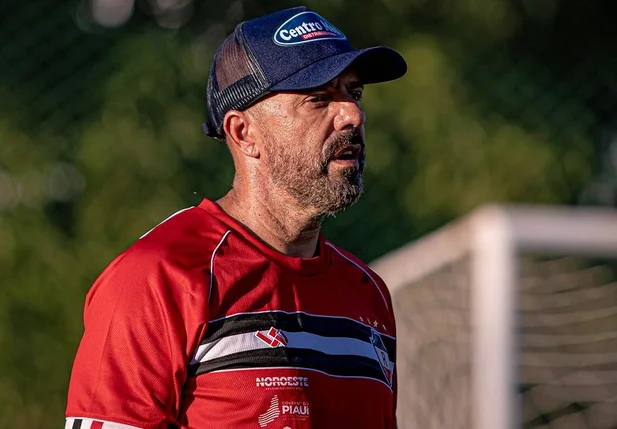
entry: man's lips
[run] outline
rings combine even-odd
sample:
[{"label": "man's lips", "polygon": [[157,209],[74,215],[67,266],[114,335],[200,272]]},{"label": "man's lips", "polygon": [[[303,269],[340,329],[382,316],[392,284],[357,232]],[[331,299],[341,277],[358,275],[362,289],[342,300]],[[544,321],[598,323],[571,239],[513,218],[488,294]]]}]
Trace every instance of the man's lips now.
[{"label": "man's lips", "polygon": [[361,145],[357,144],[353,144],[351,145],[347,145],[343,147],[334,153],[333,160],[358,160],[362,153],[362,149]]}]

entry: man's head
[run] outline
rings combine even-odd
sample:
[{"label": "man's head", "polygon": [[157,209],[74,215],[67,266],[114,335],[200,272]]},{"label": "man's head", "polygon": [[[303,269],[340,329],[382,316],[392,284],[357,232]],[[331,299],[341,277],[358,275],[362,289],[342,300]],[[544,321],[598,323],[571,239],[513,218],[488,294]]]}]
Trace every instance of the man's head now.
[{"label": "man's head", "polygon": [[286,192],[302,206],[322,214],[330,214],[340,211],[357,200],[363,190],[362,176],[365,161],[364,138],[364,113],[359,103],[364,85],[399,78],[406,72],[406,62],[396,51],[383,46],[359,50],[353,49],[342,32],[322,17],[302,6],[282,11],[239,24],[234,31],[220,46],[215,56],[208,84],[208,121],[204,128],[209,136],[226,140],[233,154],[236,167],[267,188],[263,192],[275,190]]}]

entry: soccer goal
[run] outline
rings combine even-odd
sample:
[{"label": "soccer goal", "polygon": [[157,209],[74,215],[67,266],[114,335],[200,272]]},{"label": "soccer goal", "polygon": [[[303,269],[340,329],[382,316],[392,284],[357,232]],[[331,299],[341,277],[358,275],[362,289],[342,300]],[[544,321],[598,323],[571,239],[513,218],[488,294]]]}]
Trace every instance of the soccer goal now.
[{"label": "soccer goal", "polygon": [[486,206],[455,222],[374,262],[371,267],[384,278],[391,291],[397,323],[398,423],[400,429],[616,429],[617,422],[617,211],[599,208],[570,208],[555,206]]}]

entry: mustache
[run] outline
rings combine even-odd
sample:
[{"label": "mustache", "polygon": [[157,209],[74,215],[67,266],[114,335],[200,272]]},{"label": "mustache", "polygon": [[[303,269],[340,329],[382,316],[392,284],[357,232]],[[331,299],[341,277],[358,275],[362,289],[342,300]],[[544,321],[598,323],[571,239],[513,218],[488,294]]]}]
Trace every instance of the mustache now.
[{"label": "mustache", "polygon": [[347,146],[352,145],[359,145],[361,148],[361,158],[363,158],[365,150],[365,145],[364,138],[359,128],[355,128],[350,130],[344,131],[339,134],[335,137],[332,140],[327,146],[325,155],[325,159],[329,160],[333,158],[335,153]]}]

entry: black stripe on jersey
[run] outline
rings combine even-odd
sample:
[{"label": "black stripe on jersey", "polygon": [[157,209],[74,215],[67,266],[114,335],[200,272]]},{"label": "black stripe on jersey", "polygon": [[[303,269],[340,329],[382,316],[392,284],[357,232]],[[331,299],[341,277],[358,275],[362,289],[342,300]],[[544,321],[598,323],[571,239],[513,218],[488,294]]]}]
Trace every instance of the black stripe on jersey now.
[{"label": "black stripe on jersey", "polygon": [[282,347],[267,349],[261,349],[237,353],[205,362],[196,364],[189,367],[189,375],[194,376],[215,371],[245,368],[294,367],[313,369],[335,376],[362,377],[377,379],[389,386],[389,382],[385,377],[381,368],[376,360],[354,355],[330,355],[318,351],[306,349],[294,349]]},{"label": "black stripe on jersey", "polygon": [[[289,332],[306,332],[326,337],[342,337],[353,338],[368,342],[371,336],[371,328],[361,323],[350,319],[339,317],[317,316],[299,312],[291,313],[280,311],[258,313],[243,313],[210,322],[201,345],[232,335],[267,330],[272,327]],[[395,338],[380,334],[392,362],[395,357]]]},{"label": "black stripe on jersey", "polygon": [[75,419],[73,425],[72,424],[72,429],[80,429],[82,425],[82,419]]}]

